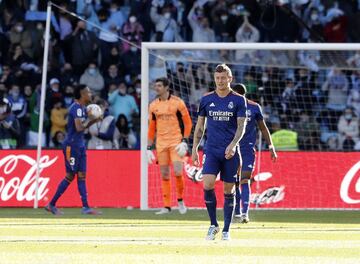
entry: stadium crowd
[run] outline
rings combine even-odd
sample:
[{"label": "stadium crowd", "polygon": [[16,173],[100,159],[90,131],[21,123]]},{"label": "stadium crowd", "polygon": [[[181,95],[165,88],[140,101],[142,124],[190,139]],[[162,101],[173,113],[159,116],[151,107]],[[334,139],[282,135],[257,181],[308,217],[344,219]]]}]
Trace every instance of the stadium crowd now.
[{"label": "stadium crowd", "polygon": [[[139,0],[135,1],[117,0],[53,0],[61,8],[53,8],[46,102],[45,132],[42,136],[44,147],[59,147],[65,135],[67,108],[74,100],[74,86],[80,83],[90,87],[94,96],[94,101],[102,107],[106,117],[101,125],[88,129],[89,148],[139,148],[141,84],[140,79],[140,46],[142,41],[242,42],[360,42],[360,1],[280,0],[275,1],[231,0]],[[239,80],[247,85],[250,98],[264,101],[264,109],[274,133],[283,130],[294,131],[297,135],[295,149],[318,150],[322,149],[339,150],[359,149],[360,83],[360,71],[335,69],[322,75],[318,68],[319,54],[300,53],[298,57],[302,68],[294,68],[291,75],[278,68],[235,67]],[[33,147],[37,144],[40,101],[40,91],[46,10],[47,1],[35,0],[2,0],[0,6],[0,96],[6,98],[11,104],[13,114],[5,120],[0,120],[0,148],[20,148]],[[202,64],[185,65],[180,63],[167,72],[176,93],[193,81],[195,87],[187,90],[195,92],[198,96],[188,96],[189,108],[195,106],[201,94],[200,86],[211,85],[211,73],[208,69],[212,65]],[[233,56],[237,62],[256,59],[256,55],[238,51],[234,54],[220,52],[220,59],[226,62],[229,56]],[[346,59],[347,67],[360,68],[360,53],[349,55]],[[74,12],[91,23],[79,20],[63,10]],[[317,83],[320,76],[326,76],[321,84]],[[95,25],[107,30],[101,32]],[[137,45],[130,45],[126,40]]]}]

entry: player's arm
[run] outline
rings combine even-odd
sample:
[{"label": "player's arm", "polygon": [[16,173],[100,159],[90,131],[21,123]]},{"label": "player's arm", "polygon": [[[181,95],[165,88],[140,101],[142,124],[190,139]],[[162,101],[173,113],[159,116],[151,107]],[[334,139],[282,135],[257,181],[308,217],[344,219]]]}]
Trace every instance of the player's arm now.
[{"label": "player's arm", "polygon": [[80,118],[75,118],[74,123],[75,121],[75,125],[77,132],[81,132],[88,128],[95,123],[101,120],[100,118],[96,119],[82,121],[82,119]]},{"label": "player's arm", "polygon": [[205,120],[206,120],[205,116],[200,116],[199,114],[198,119],[195,128],[193,140],[192,157],[193,164],[197,166],[199,164],[198,149],[202,138],[204,134],[205,128]]},{"label": "player's arm", "polygon": [[237,128],[233,139],[226,149],[225,152],[225,157],[226,159],[230,159],[235,153],[235,149],[237,145],[243,136],[245,132],[246,120],[248,119],[245,117],[237,117]]},{"label": "player's arm", "polygon": [[150,164],[155,160],[155,156],[152,151],[154,143],[156,131],[156,117],[152,110],[151,105],[149,108],[149,118],[148,135],[147,154],[148,163]]},{"label": "player's arm", "polygon": [[258,126],[263,136],[269,147],[269,149],[271,153],[271,157],[274,162],[277,160],[277,154],[274,147],[270,133],[268,128],[264,120],[265,119],[262,119],[257,121]]},{"label": "player's arm", "polygon": [[175,149],[180,157],[181,157],[185,156],[188,150],[188,139],[190,135],[192,127],[192,121],[189,113],[184,102],[180,99],[178,109],[178,113],[180,113],[181,119],[184,126],[183,137],[182,142],[177,145]]}]

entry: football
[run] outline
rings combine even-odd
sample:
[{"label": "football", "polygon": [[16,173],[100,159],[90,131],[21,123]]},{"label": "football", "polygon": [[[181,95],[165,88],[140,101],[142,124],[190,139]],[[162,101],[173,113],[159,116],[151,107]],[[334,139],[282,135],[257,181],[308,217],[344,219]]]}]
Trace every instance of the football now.
[{"label": "football", "polygon": [[103,114],[101,109],[99,105],[95,104],[91,104],[87,106],[87,111],[88,115],[90,115],[95,119],[96,119],[102,116],[102,114]]}]

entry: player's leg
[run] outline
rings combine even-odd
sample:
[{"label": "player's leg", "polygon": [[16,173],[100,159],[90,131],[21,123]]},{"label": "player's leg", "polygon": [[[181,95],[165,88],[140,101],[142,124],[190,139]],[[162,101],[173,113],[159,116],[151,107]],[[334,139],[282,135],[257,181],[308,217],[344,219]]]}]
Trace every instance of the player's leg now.
[{"label": "player's leg", "polygon": [[183,163],[182,159],[177,153],[175,149],[176,148],[172,148],[170,154],[171,161],[173,162],[173,165],[175,177],[176,191],[178,204],[179,212],[184,215],[187,211],[187,209],[183,200],[184,188],[183,167]]},{"label": "player's leg", "polygon": [[229,231],[231,223],[233,217],[235,202],[235,196],[234,187],[236,182],[238,178],[238,169],[241,163],[241,160],[239,152],[235,152],[237,153],[230,159],[224,159],[222,165],[221,174],[221,178],[224,183],[224,226],[222,232],[223,232],[222,237],[223,240],[229,240],[230,238]]},{"label": "player's leg", "polygon": [[165,214],[171,212],[171,188],[170,173],[170,169],[169,165],[170,161],[170,156],[169,151],[168,149],[165,149],[161,150],[157,150],[157,153],[158,163],[160,167],[161,181],[163,200],[163,205],[164,207],[159,211],[155,213],[157,214]]},{"label": "player's leg", "polygon": [[249,222],[248,211],[249,213],[250,201],[250,191],[251,193],[250,184],[250,180],[252,172],[253,171],[242,171],[241,174],[241,217],[240,221],[243,223],[247,223]]},{"label": "player's leg", "polygon": [[240,222],[243,223],[247,223],[249,220],[248,214],[250,205],[250,191],[251,193],[250,184],[250,179],[254,168],[255,162],[255,151],[252,147],[251,149],[243,149],[242,151],[243,165],[241,171],[240,185],[241,189],[241,213]]},{"label": "player's leg", "polygon": [[208,240],[214,240],[216,235],[219,231],[219,225],[217,221],[216,213],[217,201],[215,191],[215,186],[216,176],[220,170],[220,165],[219,160],[214,154],[215,153],[206,153],[203,158],[203,169],[202,171],[203,175],[204,197],[205,203],[208,213],[210,220],[210,226],[206,238]]},{"label": "player's leg", "polygon": [[83,214],[90,214],[97,215],[102,213],[89,207],[88,200],[88,196],[86,184],[86,167],[87,169],[86,162],[86,151],[85,147],[84,147],[79,149],[80,152],[77,165],[78,165],[78,170],[79,170],[77,179],[78,191],[80,195],[82,203],[82,207],[81,212]]},{"label": "player's leg", "polygon": [[240,205],[241,197],[240,186],[240,182],[238,181],[236,181],[235,186],[235,198],[236,202],[234,212],[234,217],[236,218],[240,218],[241,214],[241,209]]},{"label": "player's leg", "polygon": [[63,213],[56,207],[56,203],[58,200],[66,190],[70,184],[73,180],[75,176],[75,174],[71,172],[67,172],[65,177],[59,184],[56,192],[48,205],[45,206],[45,210],[50,212],[56,215],[59,215]]},{"label": "player's leg", "polygon": [[74,168],[77,154],[76,156],[76,150],[70,146],[64,146],[63,150],[64,160],[65,160],[66,174],[65,178],[60,182],[57,188],[57,190],[53,197],[48,205],[45,206],[45,210],[57,215],[62,214],[60,210],[56,208],[56,203],[60,197],[61,197],[75,177],[75,171],[74,173],[75,166]]}]

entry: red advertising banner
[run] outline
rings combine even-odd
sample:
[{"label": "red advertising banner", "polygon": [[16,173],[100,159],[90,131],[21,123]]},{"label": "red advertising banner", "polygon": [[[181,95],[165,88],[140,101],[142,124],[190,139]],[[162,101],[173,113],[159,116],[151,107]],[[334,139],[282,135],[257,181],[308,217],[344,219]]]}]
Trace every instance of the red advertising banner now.
[{"label": "red advertising banner", "polygon": [[[140,200],[140,169],[139,165],[140,151],[117,151],[87,150],[87,187],[90,206],[103,207],[122,207],[131,206],[135,207],[139,206]],[[16,150],[8,151],[2,150],[0,153],[0,206],[15,207],[32,207],[35,195],[36,155],[36,151],[32,150]],[[55,192],[59,183],[65,176],[64,160],[62,151],[56,150],[43,150],[41,161],[41,176],[39,180],[39,206],[41,207],[47,204]],[[77,190],[77,183],[75,179],[64,194],[59,200],[58,205],[61,207],[66,207],[81,206],[80,197]]]},{"label": "red advertising banner", "polygon": [[[268,152],[263,152],[261,158],[260,165],[260,171],[258,172],[258,163],[256,165],[253,176],[256,181],[252,182],[251,188],[252,192],[251,197],[251,201],[253,208],[256,204],[259,208],[287,208],[291,209],[320,208],[355,208],[360,209],[360,152],[354,152],[349,153],[341,152],[278,152],[279,158],[277,162],[273,163]],[[204,207],[201,169],[196,168],[186,161],[185,165],[187,178],[185,195],[184,199],[187,205],[194,207]],[[216,188],[218,207],[223,207],[223,192],[221,182],[218,182]],[[149,195],[149,199],[150,207],[161,207],[161,198],[156,195]],[[156,178],[150,178],[150,186],[160,186],[160,177],[156,175]],[[194,183],[189,179],[194,177],[200,182]],[[176,198],[173,194],[173,204],[176,205]]]},{"label": "red advertising banner", "polygon": [[[279,160],[275,163],[271,162],[269,152],[262,152],[260,173],[255,167],[251,198],[253,205],[257,204],[261,208],[292,208],[296,209],[307,208],[355,208],[360,209],[360,153],[356,152],[347,153],[327,152],[279,152]],[[124,207],[129,206],[140,207],[140,151],[121,151],[87,150],[87,181],[89,201],[91,206],[102,207]],[[36,150],[16,150],[9,151],[1,150],[0,155],[0,207],[32,207],[35,194]],[[39,207],[47,204],[56,190],[58,183],[65,177],[65,171],[62,151],[55,150],[43,150],[41,161],[41,175],[39,183]],[[186,187],[184,201],[190,207],[204,207],[201,169],[193,167],[190,162],[185,162]],[[158,165],[150,165],[149,170],[149,207],[162,207],[161,180]],[[76,180],[74,181],[64,195],[59,199],[58,206],[63,207],[81,206]],[[219,181],[216,188],[218,206],[222,207],[223,202],[222,185]],[[176,206],[175,190],[173,196],[173,202]],[[195,178],[197,182],[193,182],[190,178]]]}]

